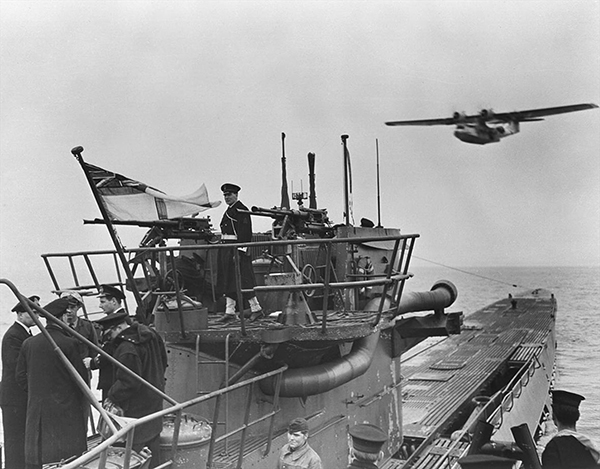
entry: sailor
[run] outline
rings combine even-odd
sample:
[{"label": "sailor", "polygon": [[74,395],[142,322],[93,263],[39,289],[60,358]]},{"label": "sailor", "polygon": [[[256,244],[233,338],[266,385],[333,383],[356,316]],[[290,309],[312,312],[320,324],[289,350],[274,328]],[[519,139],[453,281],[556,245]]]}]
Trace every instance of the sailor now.
[{"label": "sailor", "polygon": [[288,442],[281,448],[277,465],[277,469],[322,469],[321,459],[314,449],[308,444],[308,432],[309,434],[308,422],[303,418],[296,418],[289,423],[287,436]]},{"label": "sailor", "polygon": [[[11,309],[17,316],[15,322],[8,328],[2,339],[2,380],[0,384],[0,405],[2,409],[2,416],[4,436],[4,445],[5,465],[7,469],[20,469],[25,467],[25,459],[24,449],[27,403],[27,393],[16,383],[15,374],[17,361],[23,342],[32,335],[30,328],[36,324],[20,302]],[[35,295],[27,298],[39,306],[39,297]],[[37,311],[33,311],[37,316]]]},{"label": "sailor", "polygon": [[351,462],[346,469],[363,468],[377,468],[379,463],[383,458],[382,446],[388,439],[387,434],[378,426],[371,424],[358,424],[348,430],[351,438],[350,455]]},{"label": "sailor", "polygon": [[[107,315],[118,313],[126,313],[121,302],[126,298],[121,290],[111,285],[101,285],[99,288],[99,305],[103,312]],[[105,358],[100,355],[97,355],[91,359],[90,370],[99,369],[97,389],[101,390],[102,400],[106,398],[108,389],[111,387],[113,380],[113,365]],[[113,344],[111,340],[106,340],[102,337],[102,347],[105,352],[112,356],[112,348]],[[132,322],[131,318],[126,314],[128,323]]]},{"label": "sailor", "polygon": [[[223,243],[249,243],[252,239],[252,224],[250,215],[239,210],[248,211],[248,209],[238,198],[240,187],[231,183],[225,183],[221,187],[225,201],[228,207],[222,218],[220,225]],[[237,319],[235,311],[236,305],[237,291],[235,273],[234,252],[230,249],[219,249],[218,259],[217,288],[219,293],[225,296],[226,304],[225,314],[221,319],[222,323]],[[237,248],[239,256],[241,277],[241,289],[254,289],[255,283],[252,262],[247,246]],[[251,320],[255,320],[262,316],[262,309],[255,294],[243,295],[248,300],[251,310]],[[239,310],[243,312],[243,305],[239,305]]]},{"label": "sailor", "polygon": [[[109,338],[114,345],[112,356],[119,362],[159,390],[164,392],[165,382],[165,372],[167,365],[167,356],[164,342],[158,333],[150,327],[137,322],[130,323],[127,313],[123,310],[108,315],[95,322],[101,324]],[[120,367],[114,366],[114,373],[112,385],[108,390],[103,405],[109,408],[119,407],[125,417],[138,418],[160,411],[163,407],[163,398],[155,391],[134,379]],[[158,457],[160,449],[160,435],[162,428],[162,418],[157,418],[135,428],[133,439],[133,450],[139,452],[145,445],[149,448],[153,455],[150,465],[151,469],[159,464]]]},{"label": "sailor", "polygon": [[[25,340],[21,349],[17,363],[16,376],[17,383],[28,392],[27,415],[25,439],[25,462],[28,469],[41,468],[43,464],[57,462],[74,456],[78,456],[87,450],[85,413],[84,409],[85,397],[74,376],[71,375],[48,339],[41,333]],[[80,355],[78,341],[53,322],[47,321],[46,331],[82,379],[87,379],[87,372]],[[64,323],[69,303],[67,298],[59,298],[44,306],[44,310]]]},{"label": "sailor", "polygon": [[[78,312],[84,305],[82,296],[77,291],[64,291],[60,294],[60,298],[67,298],[69,301],[68,311],[66,317],[68,325],[81,335],[97,346],[99,345],[98,337],[95,326],[87,319],[78,316]],[[82,359],[89,358],[90,359],[96,357],[96,352],[90,347],[82,342],[79,343]]]},{"label": "sailor", "polygon": [[553,390],[552,395],[552,408],[553,420],[559,431],[547,444],[542,454],[542,465],[544,469],[563,469],[596,467],[600,462],[600,451],[596,448],[591,440],[576,430],[576,423],[580,416],[579,405],[585,398],[579,394],[562,390]]},{"label": "sailor", "polygon": [[98,290],[99,290],[99,306],[106,315],[117,312],[124,309],[122,303],[125,298],[124,293],[119,289],[113,286],[109,285],[101,285]]}]

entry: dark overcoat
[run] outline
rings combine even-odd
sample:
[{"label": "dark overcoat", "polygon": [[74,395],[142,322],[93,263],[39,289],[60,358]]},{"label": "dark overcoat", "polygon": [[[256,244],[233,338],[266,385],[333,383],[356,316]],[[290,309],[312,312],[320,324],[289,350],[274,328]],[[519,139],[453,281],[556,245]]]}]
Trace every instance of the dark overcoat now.
[{"label": "dark overcoat", "polygon": [[[76,455],[80,455],[87,449],[86,438],[86,426],[84,408],[84,395],[50,343],[41,333],[24,341],[17,363],[16,378],[20,386],[28,391],[28,404],[25,443],[25,463],[36,465],[54,462]],[[87,371],[81,358],[77,340],[71,337],[58,326],[49,323],[46,330],[66,357],[72,364],[83,380],[87,379]]]},{"label": "dark overcoat", "polygon": [[592,454],[588,448],[574,436],[568,435],[559,435],[554,437],[548,442],[542,455],[542,467],[545,469],[586,469],[596,467],[597,462]]},{"label": "dark overcoat", "polygon": [[27,393],[17,384],[15,375],[18,357],[23,343],[30,335],[24,326],[16,322],[7,329],[2,340],[2,380],[0,384],[0,406],[2,406],[3,416],[4,442],[5,462],[7,467],[19,468],[24,467],[24,447],[27,401]]},{"label": "dark overcoat", "polygon": [[[243,203],[238,200],[227,209],[222,218],[220,225],[224,243],[246,243],[252,241],[252,227],[251,216],[247,213],[240,212],[240,210],[248,211],[248,209]],[[237,300],[237,293],[235,276],[234,249],[220,249],[218,255],[217,292],[224,295]],[[238,250],[240,262],[241,280],[241,287],[244,289],[253,288],[255,284],[254,276],[252,268],[252,259],[248,253]],[[254,295],[246,295],[247,298]]]},{"label": "dark overcoat", "polygon": [[[119,334],[114,340],[116,348],[113,353],[114,358],[158,389],[164,392],[167,361],[166,351],[163,340],[154,329],[139,323],[135,322]],[[108,398],[114,403],[122,408],[126,417],[140,418],[163,409],[163,398],[152,390],[145,386],[120,368],[115,366],[113,383],[108,392]],[[156,419],[136,428],[134,435],[134,449],[142,444],[151,440],[162,432],[162,419]]]}]

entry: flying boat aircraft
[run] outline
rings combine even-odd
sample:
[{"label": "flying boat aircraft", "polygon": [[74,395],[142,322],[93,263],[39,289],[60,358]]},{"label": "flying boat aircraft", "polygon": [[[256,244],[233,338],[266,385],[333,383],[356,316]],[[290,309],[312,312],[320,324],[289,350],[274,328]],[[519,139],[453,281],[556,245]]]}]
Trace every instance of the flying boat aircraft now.
[{"label": "flying boat aircraft", "polygon": [[443,125],[456,125],[454,136],[463,142],[482,145],[498,142],[503,138],[518,133],[520,122],[543,121],[542,117],[596,108],[599,106],[592,103],[585,103],[555,107],[499,113],[495,113],[490,109],[482,109],[478,114],[468,115],[456,111],[453,116],[448,118],[442,118],[396,121],[385,122],[389,126],[420,126]]}]

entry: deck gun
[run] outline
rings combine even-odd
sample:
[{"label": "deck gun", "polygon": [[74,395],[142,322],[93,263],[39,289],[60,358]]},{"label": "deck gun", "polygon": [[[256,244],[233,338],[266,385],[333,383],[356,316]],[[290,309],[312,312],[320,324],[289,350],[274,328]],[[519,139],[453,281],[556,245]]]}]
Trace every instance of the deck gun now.
[{"label": "deck gun", "polygon": [[276,207],[270,209],[261,207],[253,206],[250,211],[243,212],[255,216],[269,217],[274,220],[272,226],[272,235],[274,239],[294,239],[300,235],[312,234],[322,237],[334,237],[334,231],[328,217],[326,209],[319,209],[307,208],[302,206],[297,209],[280,208]]},{"label": "deck gun", "polygon": [[[147,247],[159,245],[163,240],[170,239],[184,239],[203,240],[209,242],[217,240],[212,230],[209,218],[180,218],[166,220],[149,221],[129,220],[125,221],[121,220],[112,220],[112,224],[117,225],[125,225],[149,228],[147,232],[140,243],[140,247]],[[95,218],[94,220],[83,220],[84,224],[105,224],[104,220]]]}]

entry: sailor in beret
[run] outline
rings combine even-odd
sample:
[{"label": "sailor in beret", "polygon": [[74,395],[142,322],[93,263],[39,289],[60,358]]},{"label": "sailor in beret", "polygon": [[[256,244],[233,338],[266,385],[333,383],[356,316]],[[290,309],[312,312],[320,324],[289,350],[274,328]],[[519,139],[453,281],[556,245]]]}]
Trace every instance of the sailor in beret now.
[{"label": "sailor in beret", "polygon": [[347,469],[360,468],[378,468],[377,464],[383,457],[382,446],[388,439],[387,434],[378,426],[371,424],[359,424],[349,429],[349,434],[351,438],[351,443],[350,454],[351,462]]},{"label": "sailor in beret", "polygon": [[558,431],[547,444],[542,454],[542,465],[544,469],[563,469],[596,467],[600,462],[600,452],[591,440],[576,430],[576,423],[580,416],[579,405],[585,398],[579,394],[562,390],[553,390],[552,395],[552,409],[553,419]]},{"label": "sailor in beret", "polygon": [[[25,467],[41,467],[45,464],[63,460],[87,451],[85,408],[87,401],[83,392],[76,382],[76,377],[66,372],[65,364],[56,352],[55,345],[59,348],[64,358],[69,361],[81,381],[87,379],[88,374],[80,355],[78,341],[64,329],[68,326],[58,324],[53,321],[47,321],[46,332],[53,339],[54,345],[42,334],[38,334],[24,341],[19,355],[15,375],[17,383],[28,392],[27,413],[25,437]],[[66,298],[58,298],[43,307],[46,312],[64,323],[70,301]]]},{"label": "sailor in beret", "polygon": [[[224,199],[228,207],[223,215],[220,225],[222,243],[249,243],[252,239],[252,222],[247,208],[238,198],[238,194],[241,189],[237,184],[226,183],[221,186]],[[220,321],[225,322],[237,319],[236,308],[237,291],[235,274],[234,253],[231,249],[220,249],[218,253],[217,291],[226,298],[225,313]],[[252,267],[252,260],[248,252],[247,246],[238,248],[241,276],[241,289],[251,289],[255,287],[254,273]],[[253,321],[262,316],[262,309],[255,294],[245,294],[243,298],[249,302]],[[243,305],[238,305],[238,310],[243,311]]]},{"label": "sailor in beret", "polygon": [[307,420],[303,418],[294,418],[288,425],[288,443],[284,445],[280,451],[277,467],[277,469],[322,469],[321,459],[314,449],[308,444],[309,429]]},{"label": "sailor in beret", "polygon": [[[20,468],[25,467],[24,441],[25,435],[27,400],[27,394],[16,382],[15,375],[17,360],[24,341],[31,336],[31,327],[35,325],[33,318],[25,311],[25,307],[19,302],[11,310],[16,313],[16,320],[6,331],[2,339],[2,380],[0,384],[0,405],[2,409],[2,419],[4,434],[4,453],[6,468]],[[39,305],[39,296],[34,295],[27,298],[32,302]],[[32,309],[33,313],[37,315],[36,309]]]}]

